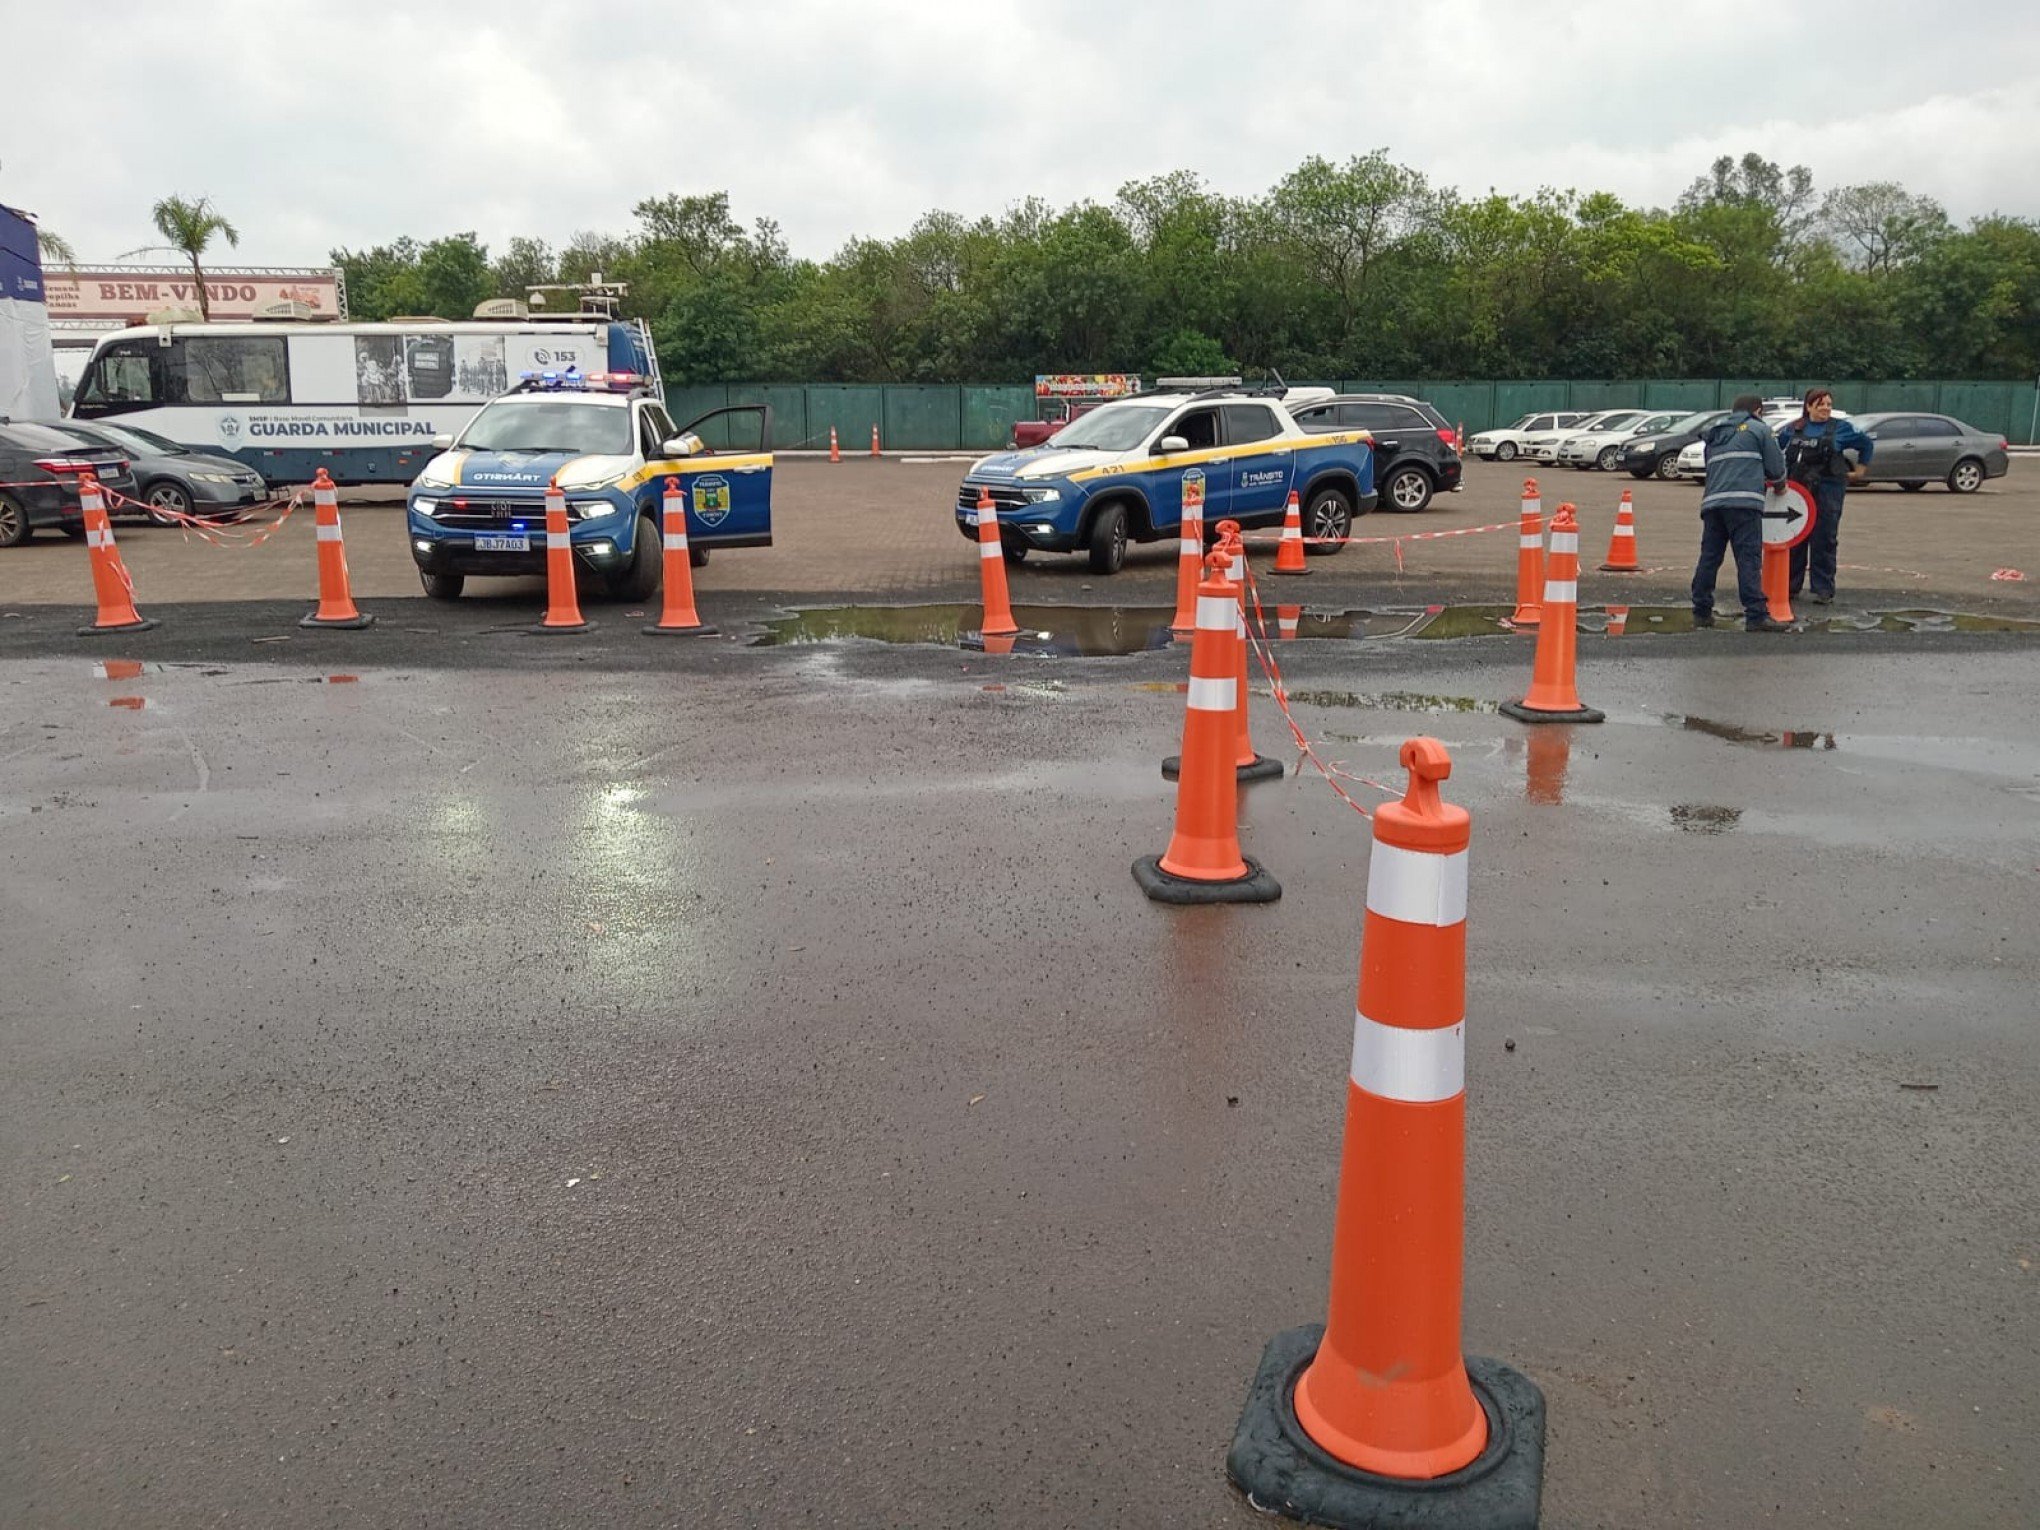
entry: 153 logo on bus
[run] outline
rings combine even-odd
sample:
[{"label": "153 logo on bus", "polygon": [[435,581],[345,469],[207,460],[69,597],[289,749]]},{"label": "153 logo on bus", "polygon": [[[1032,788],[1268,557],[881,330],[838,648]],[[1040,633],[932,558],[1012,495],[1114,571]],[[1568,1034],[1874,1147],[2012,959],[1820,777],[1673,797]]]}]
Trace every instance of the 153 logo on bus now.
[{"label": "153 logo on bus", "polygon": [[691,486],[692,506],[696,518],[705,525],[711,527],[719,526],[728,516],[732,507],[730,487],[727,480],[717,474],[696,478]]}]

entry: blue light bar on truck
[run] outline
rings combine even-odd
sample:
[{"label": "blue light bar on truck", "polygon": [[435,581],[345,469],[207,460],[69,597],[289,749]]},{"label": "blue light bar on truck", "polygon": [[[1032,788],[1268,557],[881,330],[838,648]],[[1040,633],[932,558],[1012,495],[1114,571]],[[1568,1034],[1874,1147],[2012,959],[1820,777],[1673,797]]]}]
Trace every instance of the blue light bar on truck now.
[{"label": "blue light bar on truck", "polygon": [[583,373],[573,366],[561,371],[528,371],[521,373],[515,392],[546,391],[588,391],[625,392],[647,384],[644,374],[629,372],[609,372]]}]

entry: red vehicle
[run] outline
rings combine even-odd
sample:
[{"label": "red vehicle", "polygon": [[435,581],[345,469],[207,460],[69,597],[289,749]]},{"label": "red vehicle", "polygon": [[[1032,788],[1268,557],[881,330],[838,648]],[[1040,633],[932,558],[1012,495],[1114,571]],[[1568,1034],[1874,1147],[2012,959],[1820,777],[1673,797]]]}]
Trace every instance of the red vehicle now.
[{"label": "red vehicle", "polygon": [[1108,401],[1132,396],[1141,390],[1141,378],[1128,374],[1057,374],[1036,376],[1037,419],[1015,421],[1011,436],[1011,448],[1022,449],[1042,445],[1069,422]]}]

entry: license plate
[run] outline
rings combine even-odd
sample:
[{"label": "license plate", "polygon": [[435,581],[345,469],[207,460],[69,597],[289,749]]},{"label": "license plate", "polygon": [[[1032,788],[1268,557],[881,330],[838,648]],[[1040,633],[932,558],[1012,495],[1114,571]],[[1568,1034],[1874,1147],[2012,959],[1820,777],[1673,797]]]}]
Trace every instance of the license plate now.
[{"label": "license plate", "polygon": [[478,535],[475,539],[475,546],[478,551],[505,552],[528,552],[530,548],[530,539],[528,535]]}]

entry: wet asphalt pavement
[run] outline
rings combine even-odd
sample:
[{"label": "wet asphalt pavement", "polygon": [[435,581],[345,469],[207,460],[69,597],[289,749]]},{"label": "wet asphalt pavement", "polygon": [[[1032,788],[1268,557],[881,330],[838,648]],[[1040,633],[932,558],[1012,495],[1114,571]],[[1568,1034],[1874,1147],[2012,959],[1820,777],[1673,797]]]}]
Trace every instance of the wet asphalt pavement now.
[{"label": "wet asphalt pavement", "polygon": [[[503,610],[401,603],[370,634],[297,633],[300,607],[164,607],[158,633],[84,641],[46,609],[0,627],[0,810],[8,984],[0,1009],[0,1523],[10,1525],[1251,1526],[1221,1463],[1264,1341],[1323,1315],[1368,826],[1311,773],[1246,790],[1242,839],[1285,886],[1273,906],[1181,910],[1147,904],[1128,866],[1166,844],[1185,655],[1001,659],[940,646],[645,639],[616,607],[587,638],[524,638]],[[2032,1111],[2040,1092],[2040,640],[2018,635],[1867,632],[1764,639],[1726,632],[1582,641],[1581,689],[1607,725],[1530,731],[1491,712],[1528,678],[1528,640],[1306,642],[1281,650],[1302,727],[1348,773],[1391,782],[1400,740],[1425,731],[1453,749],[1448,796],[1471,810],[1467,1345],[1523,1369],[1550,1398],[1547,1525],[2014,1525],[2040,1520],[2040,1233]],[[1282,755],[1279,719],[1259,696],[1255,742]],[[763,603],[704,606],[736,634]],[[145,660],[139,675],[100,679],[91,658]]]}]

